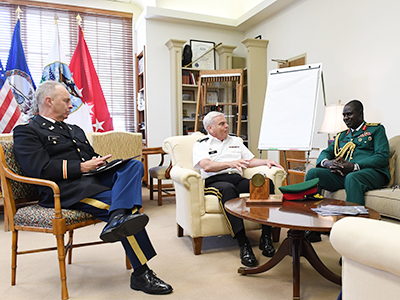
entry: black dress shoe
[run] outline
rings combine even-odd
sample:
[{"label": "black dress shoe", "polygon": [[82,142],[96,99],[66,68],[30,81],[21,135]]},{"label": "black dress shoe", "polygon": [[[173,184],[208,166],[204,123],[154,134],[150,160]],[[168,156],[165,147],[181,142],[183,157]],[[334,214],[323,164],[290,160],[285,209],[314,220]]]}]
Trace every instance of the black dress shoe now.
[{"label": "black dress shoe", "polygon": [[252,250],[251,246],[247,243],[240,247],[240,253],[241,263],[246,266],[251,267],[258,265],[258,262]]},{"label": "black dress shoe", "polygon": [[142,231],[147,224],[149,219],[148,216],[142,213],[138,213],[134,214],[119,214],[115,216],[110,220],[108,222],[102,231],[100,238],[104,241],[109,242],[113,242],[120,241],[123,237],[134,235]]},{"label": "black dress shoe", "polygon": [[272,242],[271,236],[267,235],[261,235],[260,239],[259,248],[261,251],[262,249],[262,254],[267,257],[272,257],[275,253],[275,249]]},{"label": "black dress shoe", "polygon": [[306,231],[305,236],[307,240],[311,243],[319,242],[323,239],[321,239],[321,234],[320,232],[312,231]]},{"label": "black dress shoe", "polygon": [[146,293],[151,294],[168,294],[172,292],[173,288],[162,280],[156,276],[156,274],[152,270],[148,270],[144,272],[144,273],[137,277],[132,274],[131,277],[131,288],[135,290],[140,290]]}]

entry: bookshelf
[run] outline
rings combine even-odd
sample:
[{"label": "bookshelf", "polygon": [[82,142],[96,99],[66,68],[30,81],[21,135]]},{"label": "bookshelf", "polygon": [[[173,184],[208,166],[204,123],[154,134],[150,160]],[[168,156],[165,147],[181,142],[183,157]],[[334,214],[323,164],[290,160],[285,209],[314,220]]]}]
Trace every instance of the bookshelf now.
[{"label": "bookshelf", "polygon": [[[191,68],[186,68],[182,67],[182,51],[184,44],[188,41],[171,39],[166,44],[170,51],[171,73],[171,98],[177,100],[173,109],[173,117],[176,121],[175,132],[176,135],[184,135],[189,134],[194,131],[196,116],[196,108],[198,100],[198,86],[200,71],[206,71],[201,69]],[[227,66],[228,68],[232,68],[232,51],[237,47],[222,45],[216,49],[220,49],[219,52],[220,66]],[[230,125],[232,132],[236,134],[235,127],[236,129],[236,124]],[[243,130],[247,132],[247,124]],[[220,93],[214,90],[214,94],[220,94]],[[222,48],[223,53],[220,52]]]},{"label": "bookshelf", "polygon": [[196,114],[197,97],[198,85],[198,81],[200,70],[196,69],[186,68],[181,67],[181,71],[182,77],[181,95],[182,119],[181,125],[182,131],[178,134],[186,135],[194,131],[195,118]]},{"label": "bookshelf", "polygon": [[136,66],[136,103],[135,107],[136,111],[136,132],[142,133],[142,140],[143,146],[147,146],[147,102],[146,95],[145,72],[146,65],[145,56],[145,49],[135,56]]}]

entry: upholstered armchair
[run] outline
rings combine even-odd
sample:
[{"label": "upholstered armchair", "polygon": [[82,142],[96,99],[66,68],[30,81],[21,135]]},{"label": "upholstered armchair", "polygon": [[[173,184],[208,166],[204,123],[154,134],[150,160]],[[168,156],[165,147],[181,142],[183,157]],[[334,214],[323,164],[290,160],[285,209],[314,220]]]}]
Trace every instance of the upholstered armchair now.
[{"label": "upholstered armchair", "polygon": [[[200,133],[193,133],[195,134],[184,136],[175,136],[166,139],[163,144],[163,150],[170,155],[172,166],[170,173],[171,178],[174,182],[176,197],[176,218],[178,230],[178,236],[182,237],[184,232],[191,237],[195,255],[201,254],[202,237],[229,234],[217,197],[209,195],[204,196],[204,184],[199,171],[193,168],[192,157],[192,149],[195,142],[204,136]],[[244,176],[250,179],[253,174],[259,172],[263,172],[275,183],[275,192],[280,193],[278,189],[281,185],[286,175],[284,171],[275,167],[269,168],[265,166],[245,169]],[[251,222],[245,221],[245,226],[247,230],[251,230],[261,228],[261,225]]]},{"label": "upholstered armchair", "polygon": [[334,249],[342,255],[342,296],[343,300],[361,299],[378,300],[382,299],[389,300],[399,299],[400,291],[400,257],[398,252],[400,247],[400,241],[398,237],[400,234],[400,226],[391,222],[381,221],[358,217],[346,217],[335,223],[330,234],[330,241]]}]

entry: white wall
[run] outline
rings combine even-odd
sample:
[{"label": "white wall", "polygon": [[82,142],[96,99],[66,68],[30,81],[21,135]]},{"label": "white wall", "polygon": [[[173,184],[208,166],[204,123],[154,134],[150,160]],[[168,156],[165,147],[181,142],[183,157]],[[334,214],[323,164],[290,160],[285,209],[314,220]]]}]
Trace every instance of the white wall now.
[{"label": "white wall", "polygon": [[318,0],[301,0],[268,19],[258,24],[245,33],[249,36],[255,36],[261,34],[263,38],[269,40],[268,51],[268,70],[277,68],[277,64],[269,59],[274,58],[286,59],[303,53],[307,53],[307,63],[323,63],[323,69],[327,99],[327,104],[335,104],[339,99],[344,103],[356,98],[363,102],[365,109],[365,121],[370,122],[382,122],[386,129],[389,138],[400,133],[398,125],[400,102],[400,41],[399,37],[400,21],[398,14],[400,10],[400,1],[388,0],[375,1],[349,0],[324,1]]}]

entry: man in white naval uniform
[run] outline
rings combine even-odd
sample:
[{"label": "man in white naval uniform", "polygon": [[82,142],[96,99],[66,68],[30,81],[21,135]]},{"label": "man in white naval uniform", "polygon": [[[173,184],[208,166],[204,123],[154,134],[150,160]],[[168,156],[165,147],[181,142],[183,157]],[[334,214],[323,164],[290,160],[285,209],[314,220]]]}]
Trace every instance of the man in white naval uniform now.
[{"label": "man in white naval uniform", "polygon": [[[193,148],[193,162],[194,168],[201,170],[202,177],[205,181],[205,194],[213,194],[217,196],[220,201],[227,223],[232,235],[239,242],[241,262],[246,266],[256,266],[258,262],[253,252],[245,232],[242,219],[234,216],[226,212],[224,208],[224,203],[231,199],[239,197],[240,193],[249,193],[249,179],[242,177],[242,170],[251,167],[266,165],[269,167],[276,166],[283,169],[278,163],[267,159],[257,159],[243,143],[239,137],[227,134],[229,126],[223,114],[219,112],[210,112],[203,118],[203,124],[208,133],[207,137],[201,139],[196,142]],[[275,251],[271,237],[271,226],[263,225],[259,247],[263,255],[270,257],[274,255]],[[274,185],[270,180],[270,191],[274,191]]]}]

